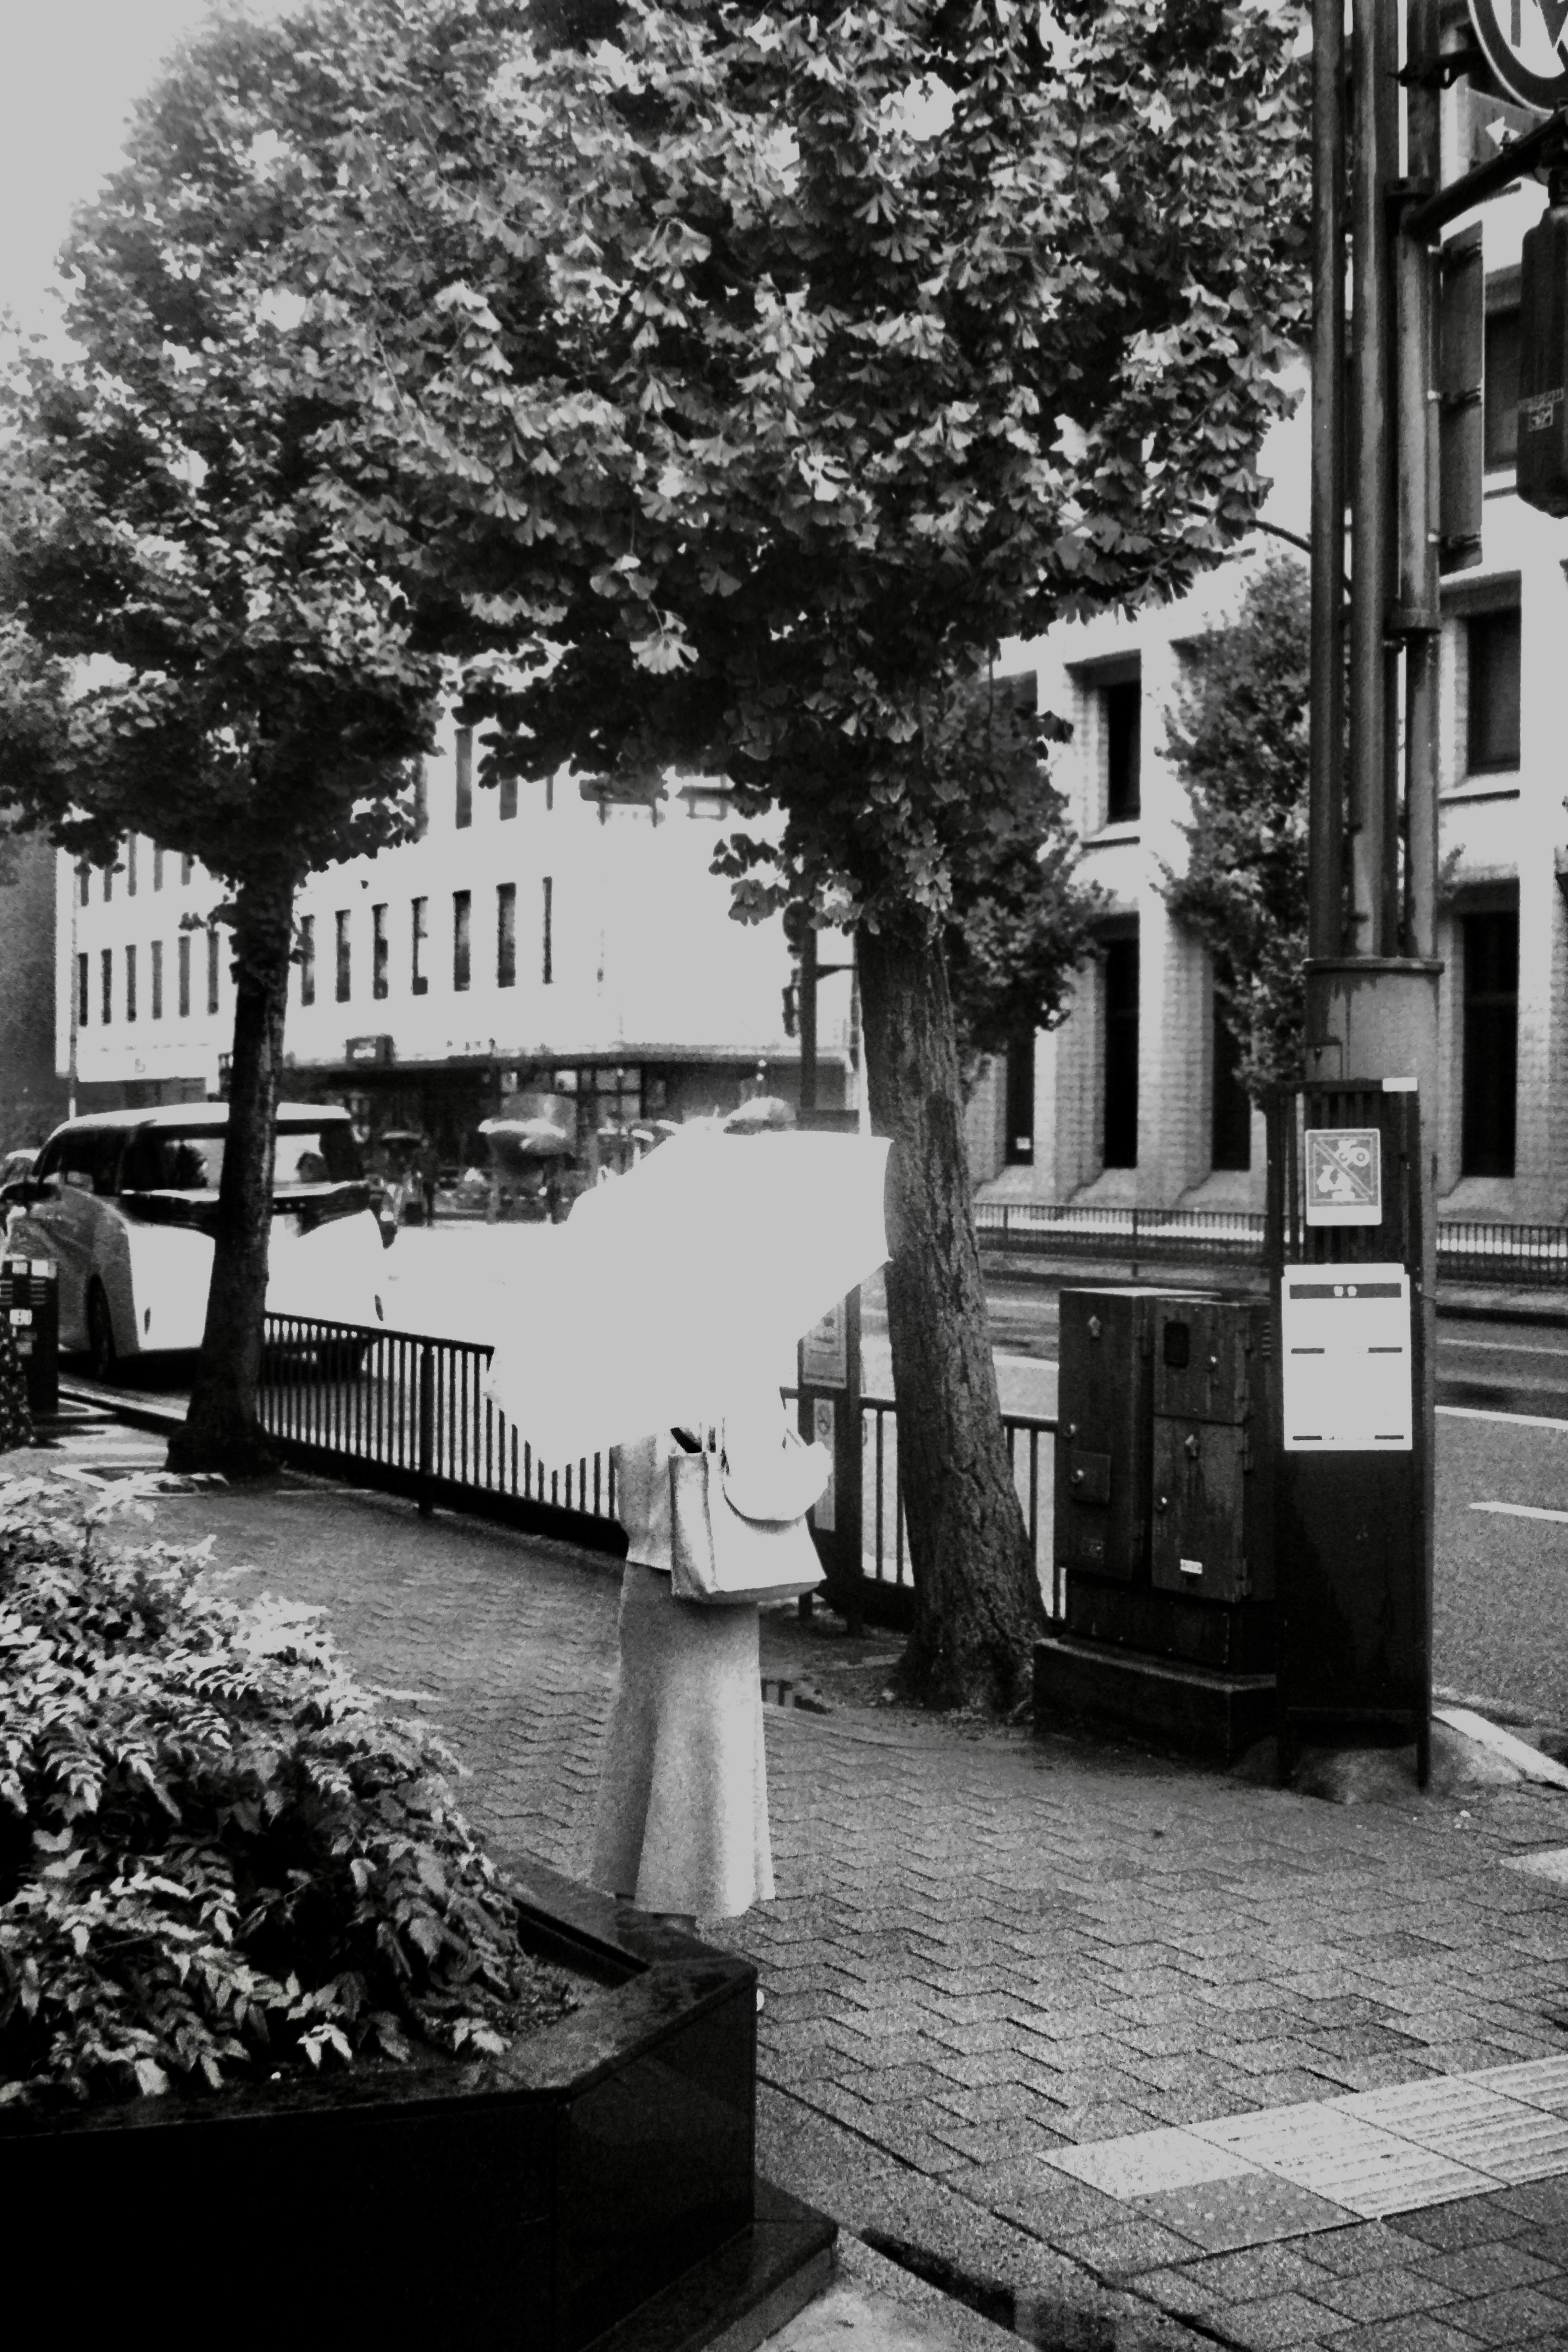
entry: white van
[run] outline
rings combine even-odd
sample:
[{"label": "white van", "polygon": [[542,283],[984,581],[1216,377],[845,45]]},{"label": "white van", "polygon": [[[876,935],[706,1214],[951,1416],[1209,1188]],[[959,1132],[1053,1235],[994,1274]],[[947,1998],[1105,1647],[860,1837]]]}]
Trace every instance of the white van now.
[{"label": "white van", "polygon": [[[111,1381],[123,1360],[150,1353],[196,1349],[203,1337],[228,1110],[224,1103],[87,1115],[65,1123],[46,1142],[29,1176],[5,1186],[7,1252],[58,1262],[61,1350],[89,1352],[95,1377]],[[337,1107],[283,1103],[278,1111],[268,1309],[373,1328],[385,1319],[380,1288],[384,1248],[349,1114]]]}]

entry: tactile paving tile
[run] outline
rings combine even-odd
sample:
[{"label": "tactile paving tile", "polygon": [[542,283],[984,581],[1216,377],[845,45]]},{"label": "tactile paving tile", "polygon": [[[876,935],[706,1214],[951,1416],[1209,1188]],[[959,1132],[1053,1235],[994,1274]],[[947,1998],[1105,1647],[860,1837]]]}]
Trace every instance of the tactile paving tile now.
[{"label": "tactile paving tile", "polygon": [[1425,2081],[1354,2095],[1333,2102],[1337,2108],[1510,2186],[1568,2171],[1568,2118],[1539,2110],[1518,2099],[1499,2095],[1493,2076],[1485,2083],[1471,2076]]},{"label": "tactile paving tile", "polygon": [[1133,2200],[1134,2209],[1214,2253],[1266,2244],[1315,2231],[1343,2227],[1357,2218],[1354,2210],[1331,2200],[1290,2180],[1257,2170],[1219,2180],[1151,2193]]},{"label": "tactile paving tile", "polygon": [[1192,2126],[1195,2133],[1246,2155],[1252,2162],[1367,2220],[1484,2192],[1498,2185],[1492,2177],[1365,2122],[1330,2102]]},{"label": "tactile paving tile", "polygon": [[1247,2161],[1179,2127],[1171,2127],[1048,2151],[1041,2160],[1111,2196],[1130,2200],[1164,2190],[1180,2189],[1245,2175],[1256,2169]]},{"label": "tactile paving tile", "polygon": [[1469,2080],[1526,2105],[1557,2115],[1568,2115],[1568,2054],[1514,2063],[1504,2066],[1482,2070],[1458,2079]]},{"label": "tactile paving tile", "polygon": [[1505,1866],[1559,1885],[1568,1886],[1568,1848],[1536,1850],[1505,1858]]}]

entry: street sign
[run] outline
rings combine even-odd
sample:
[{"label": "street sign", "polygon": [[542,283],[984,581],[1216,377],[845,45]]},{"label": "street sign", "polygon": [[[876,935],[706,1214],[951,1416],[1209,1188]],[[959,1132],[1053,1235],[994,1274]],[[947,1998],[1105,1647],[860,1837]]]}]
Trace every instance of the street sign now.
[{"label": "street sign", "polygon": [[1383,1220],[1381,1151],[1381,1136],[1376,1129],[1307,1129],[1305,1136],[1305,1220],[1309,1225],[1376,1225]]},{"label": "street sign", "polygon": [[1524,105],[1549,112],[1568,101],[1568,0],[1468,0],[1475,35],[1490,68],[1505,91]]},{"label": "street sign", "polygon": [[1283,1438],[1287,1453],[1409,1453],[1413,1444],[1412,1337],[1409,1274],[1400,1264],[1347,1263],[1286,1266],[1281,1289]]}]

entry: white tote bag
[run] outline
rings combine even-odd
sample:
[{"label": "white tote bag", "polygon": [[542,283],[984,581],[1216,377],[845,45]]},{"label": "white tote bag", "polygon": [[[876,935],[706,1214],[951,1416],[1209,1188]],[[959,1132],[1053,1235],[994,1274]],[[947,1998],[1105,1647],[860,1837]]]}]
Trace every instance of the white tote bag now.
[{"label": "white tote bag", "polygon": [[806,1445],[792,1430],[783,1429],[777,1454],[748,1460],[742,1477],[731,1473],[721,1428],[703,1430],[698,1451],[679,1451],[670,1457],[672,1582],[674,1597],[708,1605],[743,1605],[799,1596],[819,1586],[824,1576],[805,1514],[822,1493],[831,1474],[831,1459],[821,1444]]}]

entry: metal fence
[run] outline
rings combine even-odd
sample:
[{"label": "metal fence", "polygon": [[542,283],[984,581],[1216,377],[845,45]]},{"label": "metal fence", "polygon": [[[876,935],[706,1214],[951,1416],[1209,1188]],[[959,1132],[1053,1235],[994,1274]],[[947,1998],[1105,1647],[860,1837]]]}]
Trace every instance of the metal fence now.
[{"label": "metal fence", "polygon": [[[269,1314],[260,1394],[262,1422],[286,1458],[297,1465],[410,1496],[426,1514],[438,1507],[477,1511],[609,1552],[620,1549],[612,1460],[608,1454],[590,1455],[565,1468],[546,1469],[482,1390],[490,1350],[487,1345]],[[864,1489],[862,1551],[865,1613],[875,1622],[906,1622],[913,1591],[898,1469],[897,1414],[893,1400],[867,1397],[862,1403],[862,1435],[868,1457]],[[1005,1413],[1004,1424],[1029,1543],[1048,1612],[1062,1613],[1050,1532],[1053,1419]]]},{"label": "metal fence", "polygon": [[[1136,1278],[1142,1269],[1161,1265],[1205,1263],[1260,1270],[1265,1257],[1265,1217],[1261,1212],[1163,1210],[1116,1205],[980,1202],[974,1207],[981,1247],[1050,1258],[1116,1264]],[[1445,1282],[1568,1289],[1568,1226],[1440,1220],[1437,1229],[1437,1273]]]}]

